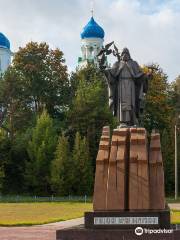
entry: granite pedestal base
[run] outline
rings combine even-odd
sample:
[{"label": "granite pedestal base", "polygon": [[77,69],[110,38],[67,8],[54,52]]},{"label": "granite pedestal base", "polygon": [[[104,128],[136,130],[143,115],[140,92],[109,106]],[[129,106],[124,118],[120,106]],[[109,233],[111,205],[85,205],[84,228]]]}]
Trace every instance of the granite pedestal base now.
[{"label": "granite pedestal base", "polygon": [[141,236],[136,235],[134,230],[130,230],[126,229],[122,230],[114,229],[106,229],[108,230],[102,229],[86,229],[83,225],[75,228],[71,228],[62,230],[58,230],[56,233],[56,239],[59,240],[179,240],[180,238],[180,232],[179,230],[175,230],[171,233],[153,233],[149,234],[144,232]]},{"label": "granite pedestal base", "polygon": [[94,229],[135,229],[136,227],[157,228],[166,228],[166,229],[170,228],[170,211],[171,210],[168,209],[164,210],[160,210],[156,211],[154,210],[146,211],[148,210],[138,211],[124,211],[120,212],[116,211],[116,212],[111,211],[91,212],[86,212],[85,215],[85,228]]}]

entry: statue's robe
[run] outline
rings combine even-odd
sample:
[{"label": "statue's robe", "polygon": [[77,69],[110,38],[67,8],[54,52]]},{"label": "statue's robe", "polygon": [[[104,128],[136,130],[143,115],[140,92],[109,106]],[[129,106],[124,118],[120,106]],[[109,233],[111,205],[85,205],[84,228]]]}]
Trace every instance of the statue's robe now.
[{"label": "statue's robe", "polygon": [[119,122],[121,122],[129,124],[134,125],[138,124],[137,116],[138,114],[140,102],[143,97],[144,89],[143,83],[143,79],[144,73],[140,69],[139,64],[131,59],[129,61],[125,62],[121,60],[120,62],[116,62],[111,69],[105,70],[105,74],[108,82],[109,88],[109,101],[110,107],[116,117],[118,118]]}]

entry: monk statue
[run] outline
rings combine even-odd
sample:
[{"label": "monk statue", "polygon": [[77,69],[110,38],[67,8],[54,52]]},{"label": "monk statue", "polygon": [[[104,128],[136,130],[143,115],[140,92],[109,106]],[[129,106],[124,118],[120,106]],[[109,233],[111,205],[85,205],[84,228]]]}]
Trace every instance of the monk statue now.
[{"label": "monk statue", "polygon": [[[132,59],[128,49],[124,48],[121,54],[119,54],[116,47],[114,52],[113,50],[113,54],[117,56],[118,60],[111,68],[106,67],[103,62],[102,57],[99,62],[100,63],[100,67],[103,71],[107,80],[108,84],[109,98],[109,106],[112,111],[114,116],[116,116],[121,126],[139,126],[139,121],[140,115],[143,111],[143,105],[144,96],[147,92],[148,88],[148,81],[151,77],[151,70],[147,75],[142,71],[137,62]],[[105,49],[102,55],[105,55],[106,50]],[[110,54],[112,50],[108,50],[108,54]]]}]

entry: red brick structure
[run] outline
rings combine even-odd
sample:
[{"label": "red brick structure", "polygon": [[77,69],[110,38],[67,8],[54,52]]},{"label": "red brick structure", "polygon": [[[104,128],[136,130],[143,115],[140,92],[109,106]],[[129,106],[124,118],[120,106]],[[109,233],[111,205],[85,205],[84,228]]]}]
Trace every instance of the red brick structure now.
[{"label": "red brick structure", "polygon": [[110,142],[110,134],[109,127],[104,127],[103,130],[96,162],[96,172],[94,190],[94,196],[93,203],[94,211],[103,211],[150,210],[161,210],[165,209],[164,178],[164,174],[160,141],[160,135],[156,133],[151,134],[150,147],[148,147],[148,143],[146,130],[143,128],[120,128],[113,131],[111,143]]}]

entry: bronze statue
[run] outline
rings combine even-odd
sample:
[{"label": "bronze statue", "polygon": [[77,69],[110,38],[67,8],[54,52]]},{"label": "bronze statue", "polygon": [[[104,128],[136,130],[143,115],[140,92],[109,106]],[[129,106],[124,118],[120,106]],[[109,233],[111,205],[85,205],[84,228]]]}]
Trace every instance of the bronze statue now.
[{"label": "bronze statue", "polygon": [[[151,70],[147,75],[143,72],[136,61],[132,60],[128,49],[125,47],[120,55],[117,48],[114,44],[114,50],[108,49],[112,46],[113,42],[106,45],[104,49],[98,54],[100,67],[103,71],[107,80],[108,84],[109,92],[109,106],[113,113],[117,118],[121,126],[133,126],[139,124],[140,113],[144,112],[143,111],[143,102],[144,96],[147,92],[148,88],[148,81],[151,77]],[[112,54],[118,59],[110,69],[105,64],[106,55]]]}]

